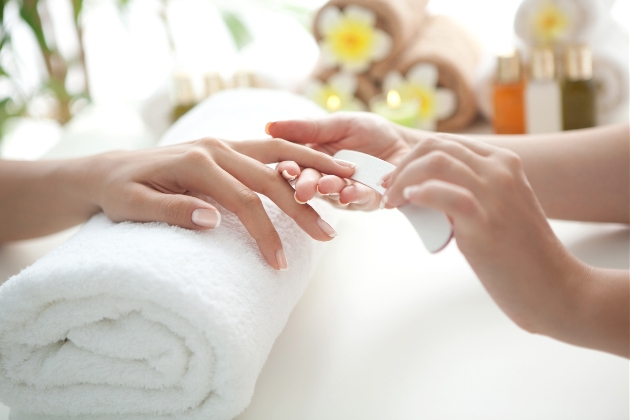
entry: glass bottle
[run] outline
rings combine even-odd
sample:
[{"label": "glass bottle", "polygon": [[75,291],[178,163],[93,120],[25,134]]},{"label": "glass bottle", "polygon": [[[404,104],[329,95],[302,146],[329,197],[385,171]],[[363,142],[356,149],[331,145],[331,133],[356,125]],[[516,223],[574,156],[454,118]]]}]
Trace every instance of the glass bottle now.
[{"label": "glass bottle", "polygon": [[529,78],[526,88],[525,103],[526,129],[528,133],[544,133],[557,132],[562,130],[562,123],[563,119],[562,115],[561,94],[560,86],[556,80],[555,61],[555,55],[552,49],[548,48],[533,48],[530,55]]},{"label": "glass bottle", "polygon": [[191,79],[188,74],[180,72],[173,74],[173,100],[174,104],[171,117],[172,122],[174,122],[195,106],[196,101]]},{"label": "glass bottle", "polygon": [[592,55],[589,47],[576,45],[567,47],[564,52],[564,78],[562,86],[563,130],[568,130],[592,127],[595,126],[595,103],[596,87],[593,77]]},{"label": "glass bottle", "polygon": [[524,84],[522,79],[522,75],[520,55],[517,50],[505,55],[498,56],[496,77],[493,89],[494,119],[494,129],[496,134],[523,134],[525,130],[524,107]]}]

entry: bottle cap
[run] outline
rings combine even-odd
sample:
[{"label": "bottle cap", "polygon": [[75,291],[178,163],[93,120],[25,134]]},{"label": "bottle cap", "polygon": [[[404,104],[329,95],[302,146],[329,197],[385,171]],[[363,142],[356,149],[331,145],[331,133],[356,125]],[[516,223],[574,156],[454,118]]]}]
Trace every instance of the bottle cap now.
[{"label": "bottle cap", "polygon": [[567,47],[564,52],[564,68],[567,79],[572,80],[590,80],[593,75],[592,55],[591,50],[588,46],[582,45],[573,45]]},{"label": "bottle cap", "polygon": [[530,63],[530,79],[538,81],[549,81],[555,79],[555,54],[551,48],[534,48],[531,50]]},{"label": "bottle cap", "polygon": [[497,58],[497,82],[509,84],[518,82],[521,78],[521,63],[519,51],[514,50],[509,53],[500,55]]}]

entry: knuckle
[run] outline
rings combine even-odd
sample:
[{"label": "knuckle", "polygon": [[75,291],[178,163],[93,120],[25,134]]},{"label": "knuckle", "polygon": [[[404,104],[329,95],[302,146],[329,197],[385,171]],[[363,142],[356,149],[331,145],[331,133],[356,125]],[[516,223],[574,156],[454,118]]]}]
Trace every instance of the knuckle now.
[{"label": "knuckle", "polygon": [[253,191],[249,189],[245,188],[238,193],[240,201],[243,204],[245,209],[250,210],[256,210],[262,208],[262,202],[259,196]]},{"label": "knuckle", "polygon": [[198,144],[203,147],[212,149],[214,148],[221,147],[225,147],[225,143],[218,139],[213,137],[206,137],[197,141]]},{"label": "knuckle", "polygon": [[167,197],[160,203],[162,214],[170,221],[176,221],[183,220],[186,215],[187,209],[183,202],[175,197]]},{"label": "knuckle", "polygon": [[441,151],[433,151],[427,155],[427,167],[430,172],[435,173],[442,173],[448,169],[451,165],[451,161],[448,155]]},{"label": "knuckle", "polygon": [[477,208],[474,197],[472,193],[467,191],[459,195],[454,204],[457,211],[461,214],[469,216],[473,215],[477,212]]},{"label": "knuckle", "polygon": [[507,168],[514,171],[521,170],[523,166],[522,161],[519,155],[514,152],[510,150],[502,150],[499,152],[497,152],[500,160],[505,164]]},{"label": "knuckle", "polygon": [[202,165],[208,163],[211,159],[208,153],[204,148],[198,147],[192,147],[186,151],[184,155],[184,159],[188,164],[193,165]]}]

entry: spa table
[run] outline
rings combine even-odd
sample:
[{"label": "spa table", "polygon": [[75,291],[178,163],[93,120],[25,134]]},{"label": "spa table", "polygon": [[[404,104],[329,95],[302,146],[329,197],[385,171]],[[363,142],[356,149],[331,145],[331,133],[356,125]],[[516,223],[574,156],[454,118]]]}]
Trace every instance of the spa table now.
[{"label": "spa table", "polygon": [[[406,220],[396,210],[372,213],[355,213],[344,215],[338,228],[339,236],[329,245],[309,286],[277,341],[259,378],[252,403],[237,420],[465,419],[629,419],[629,365],[627,360],[595,351],[578,348],[520,330],[497,307],[485,292],[454,243],[435,256],[427,252]],[[552,226],[563,242],[581,259],[593,265],[629,269],[629,232],[627,226],[553,221]],[[0,281],[4,281],[69,237],[72,230],[49,237],[0,247]],[[8,409],[0,405],[0,420],[8,419]]]}]

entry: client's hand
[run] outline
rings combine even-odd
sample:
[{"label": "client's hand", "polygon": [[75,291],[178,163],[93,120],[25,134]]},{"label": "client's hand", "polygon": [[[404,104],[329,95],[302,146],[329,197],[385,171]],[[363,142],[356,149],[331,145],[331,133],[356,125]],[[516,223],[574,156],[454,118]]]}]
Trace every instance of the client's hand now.
[{"label": "client's hand", "polygon": [[388,207],[399,207],[407,202],[445,212],[452,221],[457,245],[487,290],[503,311],[520,326],[527,330],[574,342],[576,338],[567,334],[574,334],[576,298],[588,275],[588,269],[568,252],[553,232],[537,199],[525,175],[520,158],[515,153],[462,137],[450,135],[437,135],[419,143],[384,183],[387,190],[383,197]]},{"label": "client's hand", "polygon": [[257,192],[270,198],[306,232],[315,239],[326,242],[336,235],[334,231],[309,205],[299,205],[293,198],[294,192],[281,175],[264,164],[290,159],[301,166],[344,177],[351,176],[354,170],[337,162],[327,155],[302,146],[277,139],[231,142],[209,138],[183,144],[132,152],[115,152],[101,155],[93,163],[93,189],[91,193],[95,204],[99,207],[114,221],[161,221],[194,230],[212,229],[219,225],[222,215],[203,198],[211,197],[228,210],[236,214],[256,241],[265,260],[275,269],[287,269],[287,263],[280,238],[264,209]]},{"label": "client's hand", "polygon": [[[369,154],[397,165],[402,157],[409,152],[410,147],[405,140],[405,132],[401,127],[375,114],[363,113],[336,113],[321,119],[315,120],[297,120],[268,123],[266,130],[268,134],[294,142],[308,145],[331,155],[342,149],[354,150]],[[331,174],[309,168],[302,171],[297,162],[286,161],[279,164],[277,168],[289,181],[295,179],[296,201],[304,203],[311,199],[318,193],[327,196],[335,203],[352,209],[369,210],[377,208],[381,198],[379,194],[364,185],[345,180]]]}]

